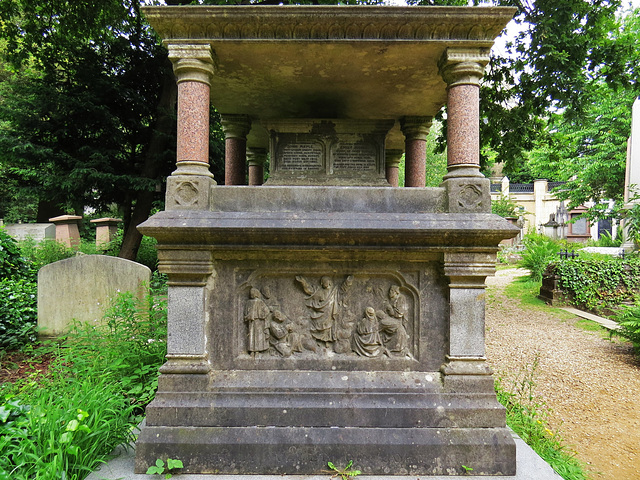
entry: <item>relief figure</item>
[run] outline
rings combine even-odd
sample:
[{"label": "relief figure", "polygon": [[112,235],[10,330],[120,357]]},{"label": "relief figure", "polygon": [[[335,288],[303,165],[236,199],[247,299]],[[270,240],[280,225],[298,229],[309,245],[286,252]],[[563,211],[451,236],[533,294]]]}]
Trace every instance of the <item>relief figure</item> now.
[{"label": "relief figure", "polygon": [[311,285],[303,276],[296,276],[296,280],[300,283],[304,291],[308,296],[305,303],[310,310],[310,330],[311,334],[317,341],[323,342],[327,348],[337,339],[337,323],[341,310],[344,306],[343,295],[354,281],[352,276],[347,277],[340,287],[334,285],[330,277],[324,275],[320,281],[320,285],[316,287]]},{"label": "relief figure", "polygon": [[365,311],[365,316],[357,321],[354,333],[352,339],[352,348],[355,353],[361,356],[370,357],[378,356],[382,351],[382,345],[379,330],[378,319],[375,310],[371,307],[367,307]]},{"label": "relief figure", "polygon": [[400,288],[396,285],[392,285],[389,290],[388,299],[384,305],[384,311],[379,312],[380,320],[380,328],[381,338],[384,348],[384,353],[390,356],[404,356],[409,355],[409,338],[406,328],[408,309],[407,302],[405,296],[400,293]]},{"label": "relief figure", "polygon": [[299,338],[295,332],[291,321],[279,310],[275,310],[272,315],[269,327],[269,331],[271,335],[269,340],[273,348],[274,352],[284,357],[289,357],[294,351],[301,352],[302,348]]},{"label": "relief figure", "polygon": [[244,319],[248,324],[248,352],[254,356],[258,352],[262,352],[269,349],[269,331],[268,322],[271,312],[269,308],[262,299],[260,291],[255,288],[251,288],[250,293],[250,298],[245,306],[244,315]]}]

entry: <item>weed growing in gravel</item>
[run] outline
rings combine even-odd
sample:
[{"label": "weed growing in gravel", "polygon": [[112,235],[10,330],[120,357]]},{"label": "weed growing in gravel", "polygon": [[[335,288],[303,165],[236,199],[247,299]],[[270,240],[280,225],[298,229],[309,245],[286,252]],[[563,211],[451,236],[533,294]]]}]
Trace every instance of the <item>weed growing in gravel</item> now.
[{"label": "weed growing in gravel", "polygon": [[495,386],[498,399],[507,410],[507,424],[539,455],[565,480],[586,480],[587,476],[581,463],[567,447],[560,435],[548,426],[549,411],[546,405],[538,399],[535,393],[535,373],[538,367],[539,359],[535,358],[533,364],[519,372],[511,379],[496,378]]}]

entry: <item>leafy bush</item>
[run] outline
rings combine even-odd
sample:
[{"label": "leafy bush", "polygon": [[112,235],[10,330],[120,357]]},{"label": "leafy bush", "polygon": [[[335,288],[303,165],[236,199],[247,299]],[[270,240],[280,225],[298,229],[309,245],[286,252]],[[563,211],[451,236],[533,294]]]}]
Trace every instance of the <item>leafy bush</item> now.
[{"label": "leafy bush", "polygon": [[134,299],[131,294],[122,294],[117,298],[109,311],[105,328],[77,324],[61,345],[55,344],[46,351],[54,356],[46,376],[33,377],[15,385],[5,383],[0,388],[0,480],[35,480],[82,479],[105,459],[117,445],[131,441],[133,428],[141,421],[138,414],[154,396],[159,366],[163,363],[166,352],[166,306],[149,297],[142,301]]},{"label": "leafy bush", "polygon": [[0,408],[0,439],[0,479],[25,480],[81,479],[98,466],[104,458],[118,445],[132,440],[131,427],[129,420],[133,407],[118,391],[117,385],[110,380],[109,375],[96,372],[95,376],[86,377],[79,381],[63,377],[44,380],[27,400],[30,404],[24,405],[10,395],[5,396],[5,403]]},{"label": "leafy bush", "polygon": [[[137,262],[147,266],[153,271],[157,270],[158,259],[156,247],[157,241],[151,237],[143,236],[136,258]],[[113,239],[104,248],[102,253],[106,255],[117,256],[119,253],[123,239],[123,230],[119,229]]]},{"label": "leafy bush", "polygon": [[615,318],[619,325],[619,330],[612,330],[610,334],[617,336],[623,337],[631,342],[634,348],[636,355],[640,356],[640,305],[636,305],[632,307],[627,307],[621,312]]},{"label": "leafy bush", "polygon": [[523,208],[519,206],[515,203],[507,196],[501,195],[497,200],[493,200],[491,205],[493,213],[505,218],[510,217],[517,217],[522,214]]},{"label": "leafy bush", "polygon": [[6,231],[4,228],[0,228],[0,279],[11,279],[26,274],[28,269],[27,265],[22,257],[18,244]]},{"label": "leafy bush", "polygon": [[37,308],[37,286],[35,282],[21,279],[1,279],[0,284],[0,351],[15,350],[28,343],[36,340]]},{"label": "leafy bush", "polygon": [[519,264],[530,271],[529,278],[533,281],[541,281],[543,273],[547,266],[553,261],[557,259],[557,254],[560,250],[560,244],[554,241],[545,235],[537,234],[528,234],[522,239],[526,249],[522,253],[522,260]]},{"label": "leafy bush", "polygon": [[27,238],[19,243],[22,254],[28,262],[30,267],[33,278],[36,279],[38,270],[45,265],[61,260],[72,257],[76,255],[76,251],[67,247],[58,241],[51,239],[45,239],[38,243],[32,238]]},{"label": "leafy bush", "polygon": [[622,302],[633,299],[640,288],[640,261],[635,257],[620,258],[599,256],[599,258],[580,258],[559,262],[553,266],[553,273],[559,276],[560,280],[559,285],[568,295],[576,305],[596,312],[617,307]]}]

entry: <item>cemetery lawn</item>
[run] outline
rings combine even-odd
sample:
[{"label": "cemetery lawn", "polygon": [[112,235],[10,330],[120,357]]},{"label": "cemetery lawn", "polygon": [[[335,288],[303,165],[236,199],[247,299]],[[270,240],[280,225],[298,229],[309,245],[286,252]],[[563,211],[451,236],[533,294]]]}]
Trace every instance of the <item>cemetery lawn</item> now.
[{"label": "cemetery lawn", "polygon": [[486,326],[487,357],[504,388],[520,387],[527,394],[532,391],[532,403],[546,411],[545,419],[549,425],[548,437],[561,437],[568,452],[573,452],[585,466],[590,480],[635,480],[640,478],[640,413],[637,396],[640,391],[640,361],[634,356],[631,344],[616,338],[611,340],[599,330],[584,329],[582,320],[556,308],[550,307],[534,297],[535,290],[532,285],[513,279],[528,274],[524,269],[499,270],[495,277],[488,278]]}]

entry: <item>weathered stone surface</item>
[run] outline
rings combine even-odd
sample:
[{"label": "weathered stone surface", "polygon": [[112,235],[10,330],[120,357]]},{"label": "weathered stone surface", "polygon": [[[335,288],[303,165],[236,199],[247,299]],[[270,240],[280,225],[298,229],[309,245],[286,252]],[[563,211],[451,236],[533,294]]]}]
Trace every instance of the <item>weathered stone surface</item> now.
[{"label": "weathered stone surface", "polygon": [[264,126],[272,133],[270,142],[272,163],[271,173],[266,185],[358,185],[362,186],[389,185],[385,177],[385,137],[395,122],[391,121],[304,120],[292,120],[270,121]]},{"label": "weathered stone surface", "polygon": [[[345,463],[354,458],[367,474],[459,475],[462,465],[471,465],[476,473],[509,475],[515,472],[515,449],[484,358],[484,279],[493,272],[498,243],[518,230],[489,212],[489,188],[476,163],[477,84],[494,37],[514,12],[510,9],[335,7],[147,8],[148,17],[160,32],[170,51],[178,52],[184,45],[210,46],[213,62],[210,99],[226,121],[227,153],[238,160],[227,164],[228,173],[240,175],[226,183],[245,183],[244,149],[270,149],[267,187],[210,187],[206,208],[201,203],[175,208],[180,193],[174,184],[168,194],[168,211],[159,213],[140,226],[141,231],[158,239],[160,271],[169,274],[169,351],[137,445],[136,471],[143,472],[160,457],[181,458],[187,471],[244,474],[319,474],[329,460]],[[451,96],[459,121],[455,140],[461,148],[441,188],[424,188],[424,140],[430,120],[446,100],[446,85],[474,95]],[[393,189],[385,177],[385,152],[406,147],[407,159],[412,189]],[[177,64],[199,60],[187,51]]]},{"label": "weathered stone surface", "polygon": [[41,241],[45,239],[55,239],[55,233],[56,229],[54,223],[37,223],[33,224],[9,224],[5,225],[5,230],[9,235],[18,240],[23,240],[29,237],[39,243]]},{"label": "weathered stone surface", "polygon": [[149,283],[151,273],[148,267],[131,261],[115,257],[99,255],[82,255],[53,263],[42,267],[38,273],[38,327],[41,335],[54,336],[66,333],[72,319],[93,324],[99,324],[110,301],[120,292],[130,291],[139,297],[147,293],[144,285]]}]

